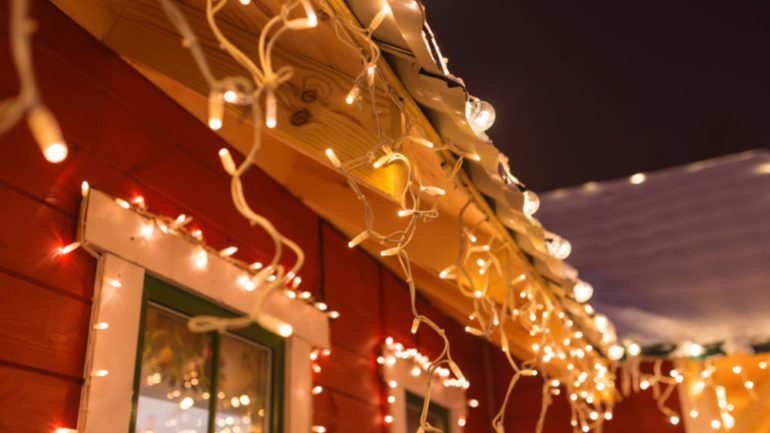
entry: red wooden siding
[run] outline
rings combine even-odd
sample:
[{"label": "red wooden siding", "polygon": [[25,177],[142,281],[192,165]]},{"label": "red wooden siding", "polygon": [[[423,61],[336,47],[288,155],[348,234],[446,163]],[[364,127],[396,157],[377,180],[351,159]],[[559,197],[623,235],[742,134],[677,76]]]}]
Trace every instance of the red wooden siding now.
[{"label": "red wooden siding", "polygon": [[[75,426],[96,261],[81,250],[62,258],[52,254],[56,247],[73,241],[82,179],[115,196],[143,195],[152,211],[167,215],[187,213],[214,247],[238,245],[238,256],[249,261],[269,258],[271,244],[265,234],[253,228],[236,212],[229,198],[228,178],[221,170],[216,151],[226,144],[185,111],[46,1],[33,1],[33,13],[39,24],[33,53],[43,98],[59,119],[71,151],[69,158],[59,166],[46,163],[23,123],[0,138],[0,431],[7,433],[51,433],[58,426]],[[440,350],[440,340],[426,328],[412,336],[408,291],[402,281],[360,250],[347,248],[347,240],[261,171],[254,169],[245,177],[251,203],[307,251],[307,263],[303,271],[304,288],[321,294],[342,317],[332,324],[332,356],[321,361],[323,369],[316,380],[327,388],[316,400],[316,419],[333,433],[384,433],[382,388],[375,359],[381,342],[388,334],[429,354]],[[472,383],[468,396],[480,400],[482,407],[470,410],[467,433],[490,431],[489,422],[511,375],[497,349],[463,331],[462,327],[421,299],[419,308],[446,328],[453,344],[453,353]],[[532,431],[540,398],[539,380],[533,378],[517,391],[509,416],[511,432]],[[6,3],[0,7],[0,98],[16,93],[17,80],[9,58]],[[669,431],[649,399],[639,399],[617,417],[645,414],[650,427],[639,431],[633,421],[612,432]],[[568,431],[568,413],[564,402],[555,405],[546,432]]]}]

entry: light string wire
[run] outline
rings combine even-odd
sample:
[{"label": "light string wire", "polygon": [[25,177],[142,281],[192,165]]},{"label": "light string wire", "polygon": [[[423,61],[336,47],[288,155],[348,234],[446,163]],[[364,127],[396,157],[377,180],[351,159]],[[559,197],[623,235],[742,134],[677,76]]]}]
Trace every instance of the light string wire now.
[{"label": "light string wire", "polygon": [[[295,242],[281,234],[270,221],[253,210],[245,197],[242,177],[252,166],[261,147],[262,123],[269,128],[275,127],[277,103],[275,92],[280,85],[292,77],[292,67],[285,66],[274,69],[272,63],[272,52],[278,39],[288,30],[304,30],[317,26],[317,17],[308,0],[294,0],[281,6],[280,13],[269,19],[260,34],[258,45],[259,66],[224,35],[216,22],[216,14],[224,8],[228,0],[206,0],[206,17],[208,24],[220,46],[248,72],[249,76],[232,76],[219,80],[213,74],[198,40],[184,16],[170,0],[159,0],[168,18],[182,36],[184,46],[188,48],[210,89],[209,98],[209,125],[214,131],[221,128],[225,102],[247,106],[251,109],[254,132],[252,145],[244,160],[237,167],[228,149],[220,149],[219,154],[224,169],[231,177],[231,196],[238,211],[253,225],[258,225],[267,232],[274,242],[275,250],[271,262],[253,277],[252,282],[259,290],[250,314],[246,317],[228,318],[201,316],[191,319],[189,326],[192,331],[202,332],[247,326],[252,322],[256,322],[266,328],[285,336],[292,333],[288,325],[262,310],[263,303],[272,292],[284,286],[297,275],[304,262],[304,252]],[[281,262],[284,246],[297,256],[288,273]],[[303,9],[305,16],[300,18],[290,18],[291,13],[299,7]],[[262,98],[265,102],[264,115],[260,105]]]},{"label": "light string wire", "polygon": [[[332,25],[337,36],[360,56],[363,69],[353,81],[353,86],[345,98],[345,102],[352,105],[360,97],[360,86],[365,82],[368,87],[372,113],[374,114],[379,142],[372,147],[366,154],[342,163],[331,147],[325,151],[331,163],[344,177],[364,209],[365,229],[350,241],[349,246],[353,247],[370,238],[387,247],[380,252],[383,257],[395,256],[401,268],[410,293],[410,306],[413,317],[411,332],[416,333],[421,323],[425,324],[440,336],[443,342],[443,349],[428,365],[427,383],[417,433],[441,431],[427,421],[431,398],[432,384],[435,373],[445,365],[453,373],[459,383],[468,383],[451,354],[451,346],[445,331],[432,320],[419,312],[416,306],[416,288],[407,247],[413,237],[419,222],[427,222],[438,217],[438,197],[445,195],[444,189],[423,184],[418,168],[409,157],[410,150],[407,145],[420,145],[437,150],[449,150],[461,155],[466,154],[450,145],[435,149],[433,143],[423,137],[400,100],[380,74],[377,65],[380,58],[380,50],[371,35],[390,13],[389,7],[382,8],[366,27],[361,27],[339,16],[327,2],[321,2],[321,7],[331,19]],[[354,172],[370,164],[376,170],[391,164],[398,164],[405,170],[405,183],[398,196],[400,206],[399,217],[408,218],[401,228],[390,233],[381,233],[375,229],[375,217],[373,209],[354,176]],[[401,114],[403,133],[395,140],[390,139],[384,132],[377,104],[377,90],[381,90]],[[423,207],[424,196],[431,196],[434,201],[427,207]],[[457,172],[459,161],[452,175]]]},{"label": "light string wire", "polygon": [[44,156],[49,162],[58,163],[64,160],[69,152],[62,135],[58,121],[40,99],[39,92],[36,82],[32,58],[32,51],[30,38],[37,26],[36,22],[29,17],[29,0],[12,0],[8,3],[10,7],[9,36],[11,53],[19,81],[19,91],[16,96],[0,101],[0,135],[4,134],[20,121],[22,117],[26,116],[29,129]]},{"label": "light string wire", "polygon": [[[456,155],[454,166],[449,172],[450,181],[458,174],[465,159],[480,160],[478,154],[462,151],[451,145],[436,147],[422,136],[398,97],[380,76],[377,66],[381,52],[371,35],[391,11],[384,7],[365,29],[339,17],[325,1],[322,6],[330,17],[339,40],[359,52],[364,66],[345,100],[350,105],[359,98],[361,84],[367,83],[380,141],[364,155],[342,164],[331,149],[326,152],[333,165],[343,173],[365,210],[366,230],[351,241],[351,247],[369,237],[392,247],[381,251],[383,256],[396,256],[410,288],[411,309],[414,317],[413,333],[422,322],[440,335],[445,343],[442,352],[431,364],[431,372],[446,364],[461,383],[467,382],[451,356],[449,342],[443,329],[416,310],[416,292],[409,257],[404,248],[411,242],[419,221],[428,221],[438,216],[437,199],[427,208],[421,208],[423,194],[437,198],[445,193],[441,188],[422,184],[418,167],[411,162],[409,144],[419,144],[439,151],[444,150]],[[279,14],[269,20],[261,32],[258,44],[259,66],[227,39],[218,27],[215,17],[228,0],[206,1],[206,19],[218,42],[251,75],[215,78],[195,36],[183,15],[169,0],[159,0],[169,19],[177,28],[209,87],[209,126],[215,130],[221,128],[224,102],[251,107],[254,127],[254,142],[244,161],[237,167],[227,149],[220,150],[221,163],[231,178],[231,194],[237,209],[253,224],[262,227],[275,242],[275,254],[270,264],[251,278],[251,285],[261,289],[249,316],[232,319],[199,316],[190,322],[191,329],[199,331],[217,330],[245,326],[254,321],[275,332],[286,334],[286,328],[273,317],[262,312],[262,303],[269,294],[294,278],[302,265],[304,257],[300,248],[289,239],[281,235],[269,221],[252,210],[245,198],[241,177],[251,166],[260,147],[262,121],[269,128],[276,126],[276,88],[291,78],[292,70],[289,66],[273,69],[271,55],[277,40],[285,31],[307,29],[317,26],[317,18],[308,0],[298,0],[283,5]],[[10,114],[2,116],[13,124],[29,108],[29,126],[48,159],[51,146],[59,144],[67,151],[55,120],[37,99],[30,59],[25,0],[13,0],[11,33],[15,60],[22,84],[22,91],[17,99],[3,104]],[[409,218],[402,229],[389,234],[381,234],[374,230],[374,212],[351,173],[370,162],[376,168],[399,162],[407,172],[406,183],[400,195],[400,216]],[[521,375],[534,375],[533,361],[524,362],[525,369],[520,369],[508,352],[506,332],[502,328],[506,315],[497,315],[497,305],[487,295],[492,272],[488,272],[481,292],[475,290],[473,280],[462,266],[465,284],[457,282],[462,294],[473,294],[475,314],[480,323],[480,333],[488,338],[492,336],[495,324],[499,324],[505,352],[515,372],[506,395],[504,407],[516,382]],[[383,91],[402,114],[402,129],[408,131],[393,141],[384,133],[375,98],[378,90]],[[539,325],[535,323],[536,313],[524,314],[519,317],[530,317],[531,334],[547,329],[545,322],[550,310],[541,312]],[[426,421],[430,399],[430,386],[428,386],[420,422],[420,431],[438,431]],[[288,273],[280,263],[283,247],[289,248],[298,257]],[[483,268],[502,275],[500,261],[487,247],[488,257]],[[550,398],[544,385],[543,407],[538,423],[539,432]],[[291,19],[290,15],[297,6],[302,6],[306,17]],[[579,417],[583,431],[587,432],[584,411],[572,409]],[[541,310],[546,297],[540,303],[529,302],[529,310]],[[499,415],[496,428],[501,430],[503,417]],[[512,284],[505,302],[513,298]],[[259,102],[262,98],[265,104],[264,114]],[[467,252],[481,252],[470,247]],[[471,256],[460,251],[466,260]],[[471,288],[470,292],[463,287],[466,283]],[[528,293],[526,297],[532,302],[533,297]],[[433,374],[428,374],[429,385]],[[502,250],[510,248],[504,243]]]},{"label": "light string wire", "polygon": [[[490,339],[498,335],[502,350],[513,370],[513,374],[498,412],[491,423],[497,433],[504,432],[505,413],[513,390],[521,377],[537,375],[538,369],[543,375],[542,399],[541,410],[535,428],[538,433],[542,431],[546,414],[554,396],[561,393],[559,386],[564,385],[569,394],[573,430],[585,432],[591,430],[601,431],[603,423],[612,417],[612,400],[614,396],[615,377],[611,373],[612,365],[587,342],[568,314],[541,287],[531,284],[532,279],[524,273],[512,278],[509,267],[500,264],[505,257],[514,254],[512,247],[494,235],[483,241],[478,230],[487,219],[466,226],[464,214],[472,202],[468,201],[461,210],[458,229],[460,244],[455,262],[441,271],[440,278],[454,279],[460,292],[473,299],[474,310],[468,318],[478,325],[465,327],[468,333]],[[532,346],[534,357],[519,365],[510,353],[510,344],[506,327],[509,320],[514,320],[533,337],[540,337]],[[499,310],[488,294],[493,273],[507,283],[507,290]],[[567,365],[567,369],[562,371],[549,362],[557,358]]]},{"label": "light string wire", "polygon": [[[735,426],[734,405],[729,402],[726,387],[716,380],[717,367],[711,359],[700,359],[696,357],[676,357],[669,359],[669,362],[685,361],[698,363],[691,368],[683,364],[685,369],[672,368],[667,375],[663,373],[663,358],[642,355],[630,357],[622,366],[622,390],[624,396],[650,389],[657,408],[672,424],[677,425],[685,415],[694,420],[703,415],[696,408],[703,403],[715,405],[718,417],[710,419],[710,427],[716,430],[723,429],[730,430]],[[667,403],[677,386],[685,386],[692,400],[692,409],[686,414],[680,414],[668,407]],[[754,401],[757,397],[754,381],[749,378],[745,368],[738,363],[731,367],[733,375],[737,376],[749,398]],[[642,372],[642,364],[652,364],[652,373]],[[768,361],[760,361],[758,365],[760,370],[768,370]]]}]

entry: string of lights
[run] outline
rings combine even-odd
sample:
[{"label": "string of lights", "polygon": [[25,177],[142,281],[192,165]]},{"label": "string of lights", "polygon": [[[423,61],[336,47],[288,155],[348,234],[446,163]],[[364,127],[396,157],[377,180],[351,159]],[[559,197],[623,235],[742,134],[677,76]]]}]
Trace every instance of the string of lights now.
[{"label": "string of lights", "polygon": [[41,100],[35,78],[32,57],[30,38],[36,27],[36,23],[29,16],[29,0],[11,0],[9,25],[10,35],[10,46],[13,60],[19,80],[20,89],[17,96],[0,101],[0,136],[6,132],[26,116],[28,127],[46,160],[52,163],[59,163],[66,159],[68,152],[68,147],[62,135],[59,124],[55,117]]}]

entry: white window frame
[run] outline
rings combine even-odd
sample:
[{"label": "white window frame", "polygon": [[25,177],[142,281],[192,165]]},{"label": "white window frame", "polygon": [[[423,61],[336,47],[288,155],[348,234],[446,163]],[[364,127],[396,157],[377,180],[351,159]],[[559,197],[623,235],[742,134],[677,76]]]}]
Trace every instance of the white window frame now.
[{"label": "white window frame", "polygon": [[[140,229],[149,222],[146,217],[118,205],[113,197],[92,188],[80,207],[79,240],[82,246],[99,257],[93,303],[77,431],[84,433],[127,432],[132,414],[132,396],[136,365],[142,298],[146,271],[181,288],[236,312],[247,314],[256,293],[244,290],[237,282],[244,270],[230,262],[210,253],[205,269],[195,269],[194,258],[199,246],[182,237],[156,230],[150,240],[140,236]],[[290,299],[280,292],[275,292],[264,303],[265,310],[281,320],[292,325],[295,332],[285,342],[285,377],[283,413],[283,425],[285,433],[306,433],[311,431],[313,415],[311,364],[310,355],[314,349],[329,349],[329,326],[327,316],[305,302]],[[115,287],[114,281],[120,281],[120,287]]]},{"label": "white window frame", "polygon": [[[403,346],[398,343],[392,343],[390,338],[382,347],[383,358],[380,369],[389,396],[395,396],[394,402],[388,404],[388,415],[393,417],[388,426],[389,433],[414,433],[407,431],[407,410],[406,391],[423,398],[427,389],[427,372],[421,367],[419,375],[415,376],[413,370],[420,365],[412,359],[407,359],[397,356],[398,349],[403,350]],[[465,388],[445,385],[444,380],[436,374],[431,382],[431,402],[443,407],[449,411],[449,433],[462,433],[467,416],[467,402]]]}]

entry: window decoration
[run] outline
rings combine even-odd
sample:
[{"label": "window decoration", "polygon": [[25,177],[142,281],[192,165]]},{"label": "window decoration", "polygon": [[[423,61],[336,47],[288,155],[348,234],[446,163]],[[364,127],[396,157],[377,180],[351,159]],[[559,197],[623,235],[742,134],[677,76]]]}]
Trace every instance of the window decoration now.
[{"label": "window decoration", "polygon": [[[132,395],[135,382],[135,366],[145,368],[141,380],[160,389],[164,376],[158,369],[168,362],[168,348],[162,343],[150,345],[147,359],[139,345],[145,275],[151,273],[238,314],[246,314],[245,306],[251,305],[261,289],[244,283],[254,267],[205,244],[201,234],[188,231],[183,223],[190,217],[168,218],[149,213],[143,199],[134,198],[129,201],[111,197],[88,186],[82,207],[79,225],[78,244],[99,258],[91,331],[86,362],[86,375],[77,432],[85,433],[126,430],[132,418]],[[328,320],[339,315],[324,304],[315,303],[308,292],[297,290],[300,281],[297,276],[291,281],[294,287],[273,292],[264,299],[264,310],[284,323],[291,325],[293,332],[285,338],[285,358],[274,362],[284,365],[285,377],[281,384],[285,391],[282,406],[284,430],[289,433],[305,433],[312,428],[312,359],[320,354],[329,355]],[[224,421],[227,427],[227,417],[241,416],[241,424],[245,424],[246,411],[260,403],[259,395],[243,392],[239,387],[249,381],[240,380],[230,389],[224,389],[226,401],[203,389],[206,383],[203,374],[208,364],[211,371],[217,371],[216,361],[222,365],[220,373],[228,374],[226,365],[233,356],[260,356],[253,346],[243,345],[242,334],[253,328],[219,331],[214,343],[204,343],[207,333],[187,333],[184,347],[196,367],[179,370],[174,374],[190,384],[190,390],[197,385],[201,399],[208,392],[208,401],[217,403],[207,407],[208,414],[226,414]],[[177,408],[204,409],[196,394],[183,395],[171,396]],[[223,311],[211,308],[193,313],[217,317],[229,318]],[[152,320],[174,321],[174,315],[164,315],[157,310]],[[221,353],[206,362],[206,347]],[[222,376],[218,374],[208,376],[214,384]],[[77,248],[71,246],[60,249],[65,251]],[[193,423],[205,417],[202,413]]]},{"label": "window decoration", "polygon": [[[382,355],[376,360],[380,366],[382,378],[387,387],[387,407],[383,419],[391,433],[430,432],[460,433],[465,425],[467,417],[467,407],[474,407],[466,397],[466,390],[470,385],[469,381],[453,379],[450,368],[434,367],[429,357],[412,348],[406,348],[389,336],[382,347]],[[431,399],[430,405],[426,405],[423,395]]]}]

